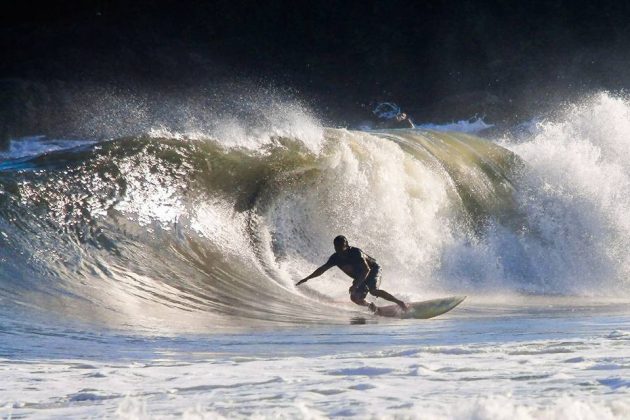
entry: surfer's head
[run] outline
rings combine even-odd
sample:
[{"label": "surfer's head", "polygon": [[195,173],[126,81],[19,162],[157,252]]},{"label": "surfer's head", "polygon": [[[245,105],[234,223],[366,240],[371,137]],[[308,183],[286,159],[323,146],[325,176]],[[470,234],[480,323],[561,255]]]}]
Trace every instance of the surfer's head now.
[{"label": "surfer's head", "polygon": [[341,253],[347,249],[348,247],[348,241],[346,237],[342,235],[338,235],[340,236],[335,237],[333,241],[334,246],[335,250],[337,253]]}]

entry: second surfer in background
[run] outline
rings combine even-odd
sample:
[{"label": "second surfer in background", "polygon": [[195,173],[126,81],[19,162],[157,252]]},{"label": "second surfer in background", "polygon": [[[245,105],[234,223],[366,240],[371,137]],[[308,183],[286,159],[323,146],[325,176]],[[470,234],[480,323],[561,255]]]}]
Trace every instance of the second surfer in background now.
[{"label": "second surfer in background", "polygon": [[372,295],[395,303],[404,310],[408,309],[406,304],[385,291],[378,289],[378,282],[380,275],[380,267],[374,259],[366,254],[360,249],[355,247],[350,247],[347,240],[344,236],[340,235],[333,240],[335,250],[326,263],[317,269],[310,275],[296,283],[296,287],[312,278],[320,276],[330,268],[336,266],[353,279],[353,283],[349,290],[351,300],[358,305],[366,306],[373,312],[378,313],[378,309],[374,303],[369,303],[364,300],[368,293]]},{"label": "second surfer in background", "polygon": [[377,124],[377,128],[385,128],[389,129],[394,128],[415,128],[415,125],[408,115],[402,111],[400,107],[394,103],[384,102],[378,104],[371,113],[378,119]]}]

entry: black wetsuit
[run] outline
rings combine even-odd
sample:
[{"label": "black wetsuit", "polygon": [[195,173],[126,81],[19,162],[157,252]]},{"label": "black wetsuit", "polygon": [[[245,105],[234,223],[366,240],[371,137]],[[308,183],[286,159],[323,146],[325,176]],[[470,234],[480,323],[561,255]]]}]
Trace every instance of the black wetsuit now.
[{"label": "black wetsuit", "polygon": [[364,259],[370,269],[369,273],[363,285],[355,290],[354,295],[364,299],[368,292],[372,293],[378,289],[378,282],[380,275],[380,268],[375,259],[364,253],[361,249],[354,247],[349,247],[347,251],[342,256],[336,253],[332,254],[326,264],[330,266],[336,265],[345,273],[353,279],[353,286],[356,286],[362,279],[364,267],[362,261]]}]

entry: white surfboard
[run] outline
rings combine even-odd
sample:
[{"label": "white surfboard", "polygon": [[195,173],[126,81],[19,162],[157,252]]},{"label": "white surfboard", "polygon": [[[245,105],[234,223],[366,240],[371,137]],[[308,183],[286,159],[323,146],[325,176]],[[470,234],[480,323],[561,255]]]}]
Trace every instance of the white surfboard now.
[{"label": "white surfboard", "polygon": [[387,317],[426,319],[434,317],[445,313],[451,310],[461,303],[467,296],[453,296],[444,298],[430,300],[419,302],[414,302],[408,303],[409,309],[408,311],[404,311],[397,305],[391,305],[377,308],[376,315]]}]

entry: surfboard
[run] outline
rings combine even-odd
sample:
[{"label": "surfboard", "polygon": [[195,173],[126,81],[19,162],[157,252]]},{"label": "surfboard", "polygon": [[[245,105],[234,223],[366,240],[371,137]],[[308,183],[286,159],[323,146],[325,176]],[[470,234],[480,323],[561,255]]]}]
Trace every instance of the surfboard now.
[{"label": "surfboard", "polygon": [[377,308],[376,315],[387,317],[393,317],[407,319],[411,318],[418,319],[428,319],[445,313],[451,310],[460,304],[467,296],[454,296],[418,302],[412,302],[407,304],[409,307],[409,311],[403,312],[398,305],[391,305]]}]

